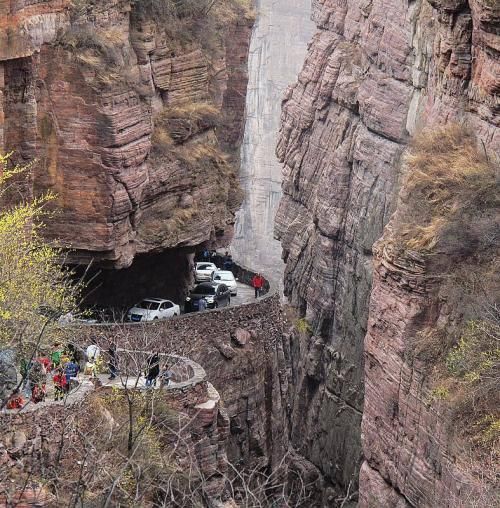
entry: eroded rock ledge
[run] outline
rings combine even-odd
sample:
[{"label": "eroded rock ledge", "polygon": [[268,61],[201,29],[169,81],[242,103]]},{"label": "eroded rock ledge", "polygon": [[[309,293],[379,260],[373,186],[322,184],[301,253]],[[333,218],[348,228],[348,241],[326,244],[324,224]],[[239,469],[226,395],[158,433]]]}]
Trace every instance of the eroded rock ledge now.
[{"label": "eroded rock ledge", "polygon": [[229,18],[205,17],[175,32],[175,25],[139,8],[143,4],[125,0],[110,0],[94,3],[84,1],[73,4],[68,0],[0,2],[0,151],[14,151],[16,161],[38,160],[27,180],[20,185],[21,195],[27,197],[49,190],[57,194],[56,213],[47,230],[48,236],[73,249],[69,261],[86,263],[92,258],[106,266],[118,268],[129,266],[136,254],[217,241],[231,235],[234,213],[240,202],[237,181],[237,154],[243,128],[247,54],[252,20],[244,8],[228,1]]}]

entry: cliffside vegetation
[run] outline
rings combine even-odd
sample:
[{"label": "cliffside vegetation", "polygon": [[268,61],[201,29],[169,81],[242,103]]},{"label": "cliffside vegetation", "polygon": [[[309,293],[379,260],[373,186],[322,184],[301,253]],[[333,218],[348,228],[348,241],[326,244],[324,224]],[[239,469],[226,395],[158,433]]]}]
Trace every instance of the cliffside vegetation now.
[{"label": "cliffside vegetation", "polygon": [[[74,309],[78,296],[78,287],[73,286],[69,278],[69,273],[61,268],[62,251],[44,242],[42,235],[44,226],[43,221],[47,219],[48,215],[45,205],[55,198],[49,193],[31,201],[4,207],[0,215],[0,349],[10,347],[29,354],[48,338],[44,331],[62,314]],[[30,167],[8,166],[9,156],[0,156],[0,197],[4,198],[12,189],[13,182],[25,173]]]},{"label": "cliffside vegetation", "polygon": [[136,12],[139,16],[171,21],[173,17],[181,20],[192,19],[194,18],[201,19],[213,16],[226,21],[235,17],[237,11],[246,16],[250,17],[254,17],[253,4],[252,0],[133,0],[132,3]]},{"label": "cliffside vegetation", "polygon": [[422,252],[439,254],[445,250],[453,254],[466,254],[487,249],[493,245],[496,226],[495,211],[498,204],[498,161],[492,160],[478,146],[478,142],[466,128],[455,123],[444,128],[426,131],[416,137],[406,160],[407,168],[407,178],[404,186],[411,207],[400,233],[406,247]]},{"label": "cliffside vegetation", "polygon": [[493,465],[499,460],[500,434],[500,311],[498,299],[500,293],[499,266],[500,219],[498,209],[500,203],[498,159],[486,153],[472,133],[459,124],[424,132],[416,137],[406,161],[407,171],[404,193],[406,215],[400,218],[394,238],[401,238],[400,248],[407,251],[416,251],[426,262],[428,276],[439,289],[439,318],[436,323],[418,334],[414,346],[413,356],[434,365],[432,403],[445,403],[453,413],[452,420],[458,431],[472,446],[472,452],[480,454],[491,467],[485,469],[486,474],[493,472]]}]

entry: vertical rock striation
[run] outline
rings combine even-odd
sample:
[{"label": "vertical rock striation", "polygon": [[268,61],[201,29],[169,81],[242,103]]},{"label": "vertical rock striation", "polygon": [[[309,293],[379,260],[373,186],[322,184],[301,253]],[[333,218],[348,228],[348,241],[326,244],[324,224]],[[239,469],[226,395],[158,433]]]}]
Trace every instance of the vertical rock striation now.
[{"label": "vertical rock striation", "polygon": [[314,26],[310,21],[310,0],[258,0],[256,4],[257,18],[251,41],[249,60],[249,80],[246,107],[245,131],[241,153],[240,181],[244,191],[243,207],[238,212],[231,252],[240,264],[261,270],[272,279],[274,285],[281,285],[283,266],[280,257],[280,245],[273,237],[274,219],[281,195],[281,166],[275,159],[274,155],[279,118],[279,109],[283,91],[299,70]]},{"label": "vertical rock striation", "polygon": [[[317,466],[330,483],[344,486],[357,481],[361,455],[360,428],[363,405],[363,340],[366,333],[372,274],[372,246],[380,236],[393,211],[398,188],[401,155],[413,133],[425,125],[456,120],[466,122],[492,151],[500,148],[499,116],[498,111],[500,83],[499,41],[500,5],[485,0],[449,1],[314,0],[313,17],[319,29],[312,42],[297,83],[289,88],[284,99],[277,153],[284,164],[283,196],[276,219],[276,235],[281,240],[285,263],[285,291],[291,302],[308,321],[314,333],[311,337],[294,334],[292,360],[296,386],[291,395],[292,417],[292,442],[303,455]],[[372,454],[373,438],[365,446],[364,455]],[[366,399],[367,408],[374,402]]]}]

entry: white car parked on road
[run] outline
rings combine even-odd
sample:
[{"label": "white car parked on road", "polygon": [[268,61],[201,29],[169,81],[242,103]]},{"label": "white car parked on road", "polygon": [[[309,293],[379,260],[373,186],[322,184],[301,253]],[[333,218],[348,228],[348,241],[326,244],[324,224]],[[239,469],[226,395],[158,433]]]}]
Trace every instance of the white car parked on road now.
[{"label": "white car parked on road", "polygon": [[217,269],[216,265],[213,263],[201,262],[197,262],[195,268],[195,278],[196,282],[208,282],[212,281],[212,275]]},{"label": "white car parked on road", "polygon": [[238,288],[236,279],[231,271],[219,270],[213,272],[212,278],[213,282],[218,284],[222,283],[226,285],[230,290],[232,296],[236,296]]},{"label": "white car parked on road", "polygon": [[139,303],[133,306],[127,313],[127,319],[132,322],[151,321],[159,319],[165,319],[180,315],[180,307],[169,300],[157,298],[145,298]]}]

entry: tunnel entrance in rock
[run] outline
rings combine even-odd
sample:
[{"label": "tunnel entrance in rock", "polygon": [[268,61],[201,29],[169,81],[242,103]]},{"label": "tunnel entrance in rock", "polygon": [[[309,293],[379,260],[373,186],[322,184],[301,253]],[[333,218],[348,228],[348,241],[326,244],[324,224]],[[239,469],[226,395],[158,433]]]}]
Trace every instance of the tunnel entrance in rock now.
[{"label": "tunnel entrance in rock", "polygon": [[182,302],[191,279],[190,261],[193,256],[193,248],[181,248],[177,249],[170,249],[163,252],[136,256],[131,266],[120,270],[81,265],[74,267],[75,278],[79,280],[83,278],[86,285],[84,292],[82,304],[82,308],[101,308],[114,309],[118,311],[126,309],[146,297],[158,297],[171,299],[176,303]]}]

